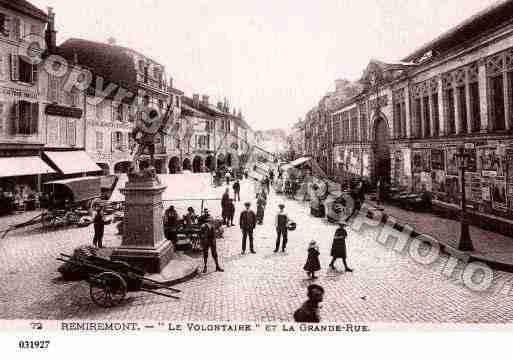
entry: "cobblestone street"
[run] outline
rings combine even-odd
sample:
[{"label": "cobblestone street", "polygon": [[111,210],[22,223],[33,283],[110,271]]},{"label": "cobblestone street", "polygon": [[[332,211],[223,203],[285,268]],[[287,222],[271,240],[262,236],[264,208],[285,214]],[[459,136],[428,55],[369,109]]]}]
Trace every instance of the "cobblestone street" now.
[{"label": "cobblestone street", "polygon": [[[273,193],[269,199],[263,226],[257,226],[255,234],[256,254],[241,255],[241,241],[238,226],[228,228],[223,239],[218,240],[218,250],[225,273],[216,273],[209,257],[209,272],[177,287],[183,291],[181,300],[174,300],[143,293],[129,293],[127,301],[117,308],[101,309],[90,302],[88,285],[82,282],[61,282],[57,270],[59,264],[55,259],[59,252],[70,253],[76,246],[91,242],[93,227],[76,228],[44,233],[36,229],[12,233],[0,241],[0,319],[55,319],[166,320],[187,321],[191,320],[226,321],[290,321],[294,310],[305,300],[307,286],[311,283],[302,269],[306,258],[306,249],[310,240],[315,239],[320,244],[322,269],[316,282],[324,287],[326,292],[321,314],[324,321],[404,322],[505,323],[513,320],[511,298],[503,291],[493,289],[482,293],[470,291],[455,278],[448,279],[440,275],[448,257],[441,257],[435,264],[428,267],[420,265],[407,256],[386,248],[371,237],[377,233],[368,230],[363,236],[350,231],[348,240],[349,264],[355,272],[349,273],[328,270],[330,245],[336,226],[310,216],[307,203],[288,200]],[[289,233],[289,243],[286,253],[273,253],[275,239],[274,222],[277,206],[281,202],[285,203],[287,212],[298,225],[298,230]],[[254,200],[252,183],[243,180],[242,189],[242,202],[237,203],[237,220],[244,200]],[[106,246],[119,244],[112,225],[106,229]],[[495,283],[513,281],[513,275],[495,272]],[[210,206],[211,211],[216,215],[219,210]],[[215,191],[222,192],[225,187],[219,187]]]}]

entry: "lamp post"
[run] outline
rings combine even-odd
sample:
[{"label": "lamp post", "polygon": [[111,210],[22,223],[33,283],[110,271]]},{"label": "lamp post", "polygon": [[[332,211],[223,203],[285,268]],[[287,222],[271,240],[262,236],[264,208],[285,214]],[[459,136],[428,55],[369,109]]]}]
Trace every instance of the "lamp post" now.
[{"label": "lamp post", "polygon": [[474,249],[470,235],[468,219],[466,209],[465,179],[465,170],[468,164],[469,154],[465,151],[464,147],[459,147],[458,151],[455,155],[460,172],[461,182],[461,213],[460,220],[461,226],[460,233],[460,237],[458,245],[458,250],[465,251],[473,251]]}]

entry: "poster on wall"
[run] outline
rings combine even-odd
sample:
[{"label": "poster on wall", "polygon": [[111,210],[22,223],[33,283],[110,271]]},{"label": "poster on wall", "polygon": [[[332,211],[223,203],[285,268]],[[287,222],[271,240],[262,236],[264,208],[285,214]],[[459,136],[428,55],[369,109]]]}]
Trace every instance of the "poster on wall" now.
[{"label": "poster on wall", "polygon": [[459,178],[457,177],[446,177],[446,188],[448,196],[449,202],[458,204],[460,199],[460,193]]},{"label": "poster on wall", "polygon": [[431,149],[431,168],[434,170],[444,170],[445,168],[445,151],[442,149]]},{"label": "poster on wall", "polygon": [[436,170],[431,172],[432,186],[432,191],[438,193],[446,193],[445,178],[445,172],[440,170]]},{"label": "poster on wall", "polygon": [[478,155],[479,167],[481,170],[482,176],[487,177],[500,177],[504,176],[503,165],[500,157],[497,151],[497,147],[484,146],[478,148]]},{"label": "poster on wall", "polygon": [[454,176],[458,175],[458,168],[456,158],[457,151],[458,151],[456,147],[452,146],[446,149],[446,163],[447,175],[450,175]]},{"label": "poster on wall", "polygon": [[360,167],[359,154],[359,150],[358,150],[353,149],[349,151],[349,156],[348,167],[349,165],[348,172],[349,172],[353,174],[358,175],[360,174]]},{"label": "poster on wall", "polygon": [[411,169],[411,150],[409,149],[402,149],[403,164],[404,168],[403,167],[404,172],[404,174],[403,172],[404,177],[408,178],[410,177],[412,172]]},{"label": "poster on wall", "polygon": [[421,186],[420,190],[423,191],[427,191],[431,192],[432,190],[432,183],[431,176],[430,172],[421,172],[420,175],[420,182],[421,182],[420,186]]},{"label": "poster on wall", "polygon": [[413,171],[414,173],[425,172],[430,172],[430,166],[429,157],[430,150],[426,150],[422,149],[424,150],[414,150],[413,153]]},{"label": "poster on wall", "polygon": [[507,210],[506,182],[505,181],[501,181],[495,180],[492,184],[492,208],[496,209],[497,210],[503,210],[501,211]]},{"label": "poster on wall", "polygon": [[476,173],[470,173],[470,179],[466,181],[470,184],[471,191],[470,193],[469,200],[473,201],[474,202],[478,202],[482,201],[481,179],[481,178],[480,174]]},{"label": "poster on wall", "polygon": [[477,160],[476,149],[474,148],[466,148],[464,152],[468,155],[467,162],[465,170],[467,172],[477,172]]},{"label": "poster on wall", "polygon": [[482,201],[487,201],[487,202],[491,201],[491,198],[490,187],[488,183],[483,183],[482,188],[481,186],[482,194]]},{"label": "poster on wall", "polygon": [[366,151],[365,151],[362,156],[363,172],[363,176],[365,177],[369,177],[370,175],[370,168],[369,153]]},{"label": "poster on wall", "polygon": [[414,192],[420,192],[422,189],[421,181],[421,177],[420,173],[413,173],[413,188]]}]

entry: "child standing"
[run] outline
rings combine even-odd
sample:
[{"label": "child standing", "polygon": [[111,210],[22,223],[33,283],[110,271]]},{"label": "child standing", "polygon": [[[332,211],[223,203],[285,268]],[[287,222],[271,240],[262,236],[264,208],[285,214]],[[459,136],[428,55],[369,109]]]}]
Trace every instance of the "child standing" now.
[{"label": "child standing", "polygon": [[315,277],[315,272],[320,270],[321,268],[319,258],[320,253],[319,251],[319,247],[316,241],[312,240],[309,245],[308,248],[308,255],[306,263],[303,268],[308,274],[311,278],[312,279],[317,279],[316,275]]}]

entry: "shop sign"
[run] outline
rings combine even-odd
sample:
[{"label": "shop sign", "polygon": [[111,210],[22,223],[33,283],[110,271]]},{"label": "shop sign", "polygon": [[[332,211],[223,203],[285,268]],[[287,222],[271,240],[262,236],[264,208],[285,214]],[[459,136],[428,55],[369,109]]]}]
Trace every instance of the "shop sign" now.
[{"label": "shop sign", "polygon": [[87,122],[88,126],[97,127],[113,128],[118,129],[129,129],[133,126],[129,123],[125,123],[117,121],[113,122],[104,121],[92,120],[88,120]]},{"label": "shop sign", "polygon": [[45,114],[48,115],[58,116],[62,117],[81,118],[83,113],[83,110],[79,108],[62,106],[54,104],[50,104],[46,106],[45,110]]},{"label": "shop sign", "polygon": [[8,97],[11,97],[23,99],[33,99],[37,100],[39,95],[37,91],[25,91],[22,89],[7,87],[0,86],[0,95],[4,95]]}]

